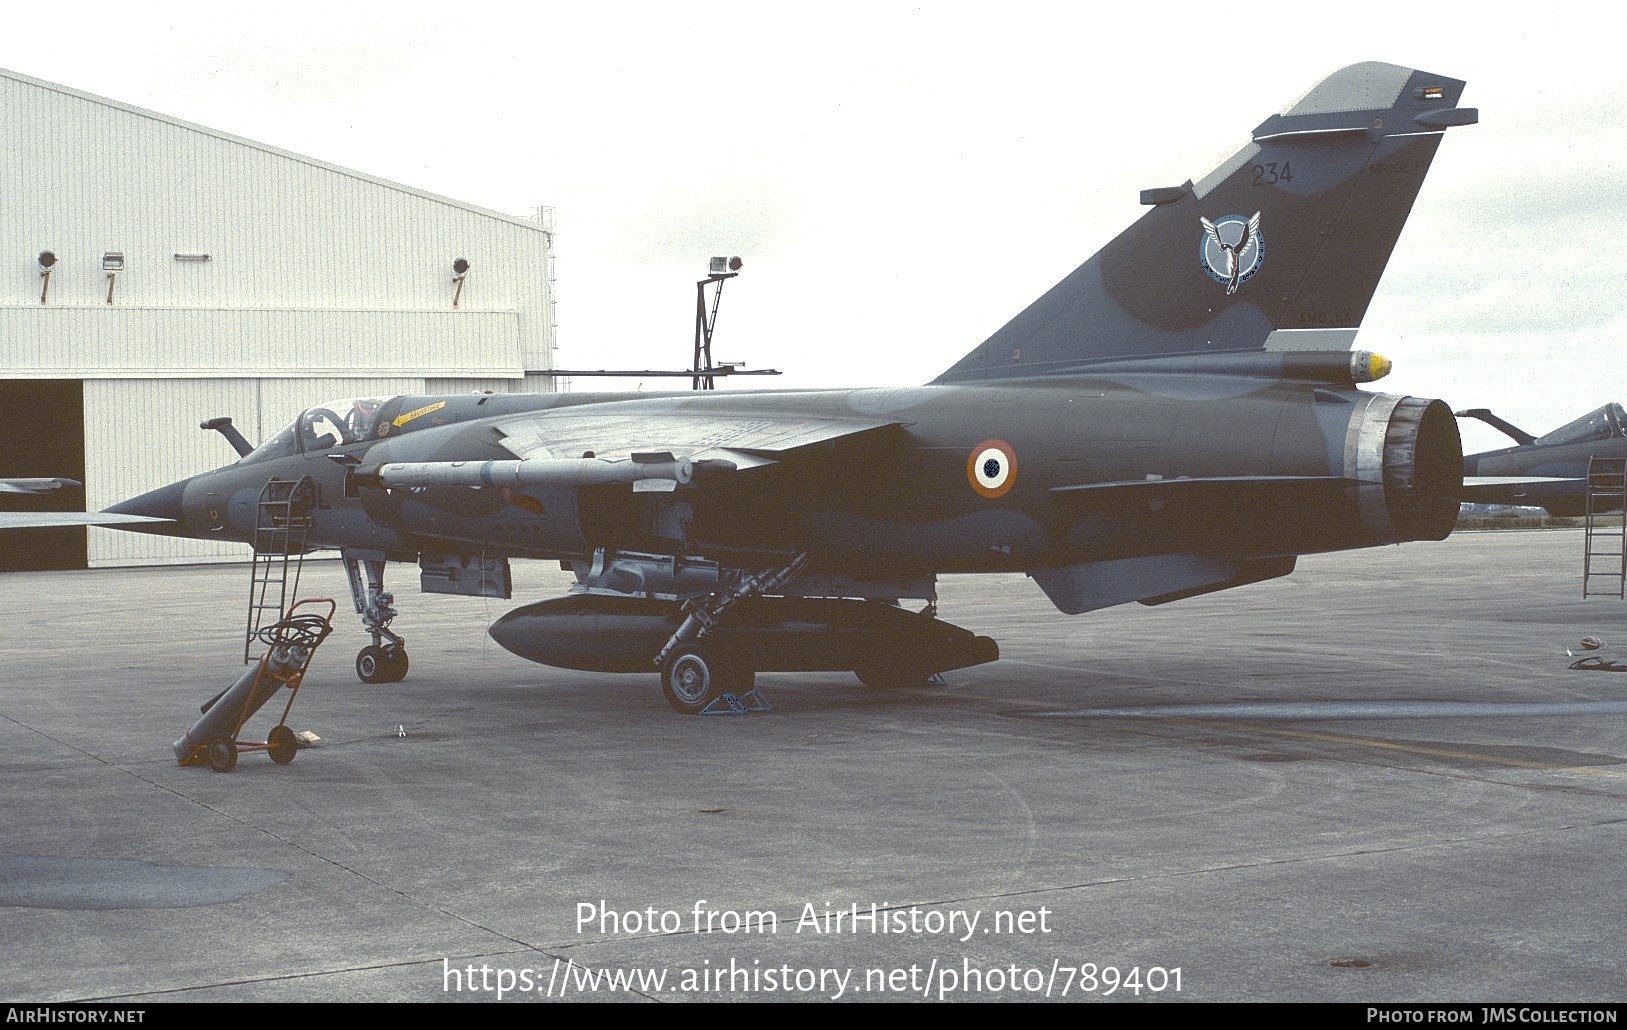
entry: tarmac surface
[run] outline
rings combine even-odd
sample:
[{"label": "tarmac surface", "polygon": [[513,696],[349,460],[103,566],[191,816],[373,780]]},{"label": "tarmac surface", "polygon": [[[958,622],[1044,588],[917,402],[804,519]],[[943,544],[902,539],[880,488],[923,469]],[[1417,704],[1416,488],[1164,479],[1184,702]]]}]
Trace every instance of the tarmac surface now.
[{"label": "tarmac surface", "polygon": [[[336,633],[317,651],[288,723],[322,738],[285,767],[249,751],[229,775],[177,763],[171,748],[206,700],[239,676],[246,566],[0,574],[0,1001],[429,1001],[502,1000],[1002,1000],[1626,1002],[1627,676],[1569,670],[1565,649],[1591,633],[1627,665],[1627,603],[1581,595],[1582,534],[1552,531],[1458,534],[1447,541],[1305,558],[1291,577],[1173,604],[1064,617],[1023,577],[953,577],[940,583],[941,617],[999,640],[1003,659],[927,688],[875,692],[844,674],[761,674],[771,712],[684,718],[664,703],[655,676],[572,673],[529,664],[496,647],[483,630],[506,610],[562,590],[566,577],[544,565],[517,567],[513,602],[417,594],[408,569],[390,568],[413,665],[405,683],[361,685],[351,669],[362,638],[337,561],[307,563],[303,593],[341,599]],[[286,694],[248,724],[262,741]]]}]

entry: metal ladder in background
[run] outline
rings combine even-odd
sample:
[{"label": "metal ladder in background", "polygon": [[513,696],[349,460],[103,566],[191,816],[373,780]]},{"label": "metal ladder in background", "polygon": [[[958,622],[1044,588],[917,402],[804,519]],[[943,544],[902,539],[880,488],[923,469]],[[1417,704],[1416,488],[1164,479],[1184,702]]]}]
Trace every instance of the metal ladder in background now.
[{"label": "metal ladder in background", "polygon": [[254,647],[259,629],[282,620],[291,593],[297,595],[314,492],[308,476],[295,480],[270,479],[263,488],[258,501],[244,648],[244,663],[257,659]]},{"label": "metal ladder in background", "polygon": [[1586,521],[1583,596],[1604,596],[1627,597],[1627,459],[1592,457],[1589,462],[1586,487]]}]

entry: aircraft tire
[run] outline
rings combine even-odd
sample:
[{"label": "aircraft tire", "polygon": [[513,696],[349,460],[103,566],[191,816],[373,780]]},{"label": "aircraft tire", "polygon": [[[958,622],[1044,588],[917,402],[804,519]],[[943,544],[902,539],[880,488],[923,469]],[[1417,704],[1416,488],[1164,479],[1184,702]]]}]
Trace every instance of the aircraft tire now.
[{"label": "aircraft tire", "polygon": [[406,677],[409,667],[409,656],[404,647],[393,646],[384,648],[383,653],[383,664],[386,674],[383,681],[388,682],[400,682]]},{"label": "aircraft tire", "polygon": [[690,645],[681,647],[670,656],[664,666],[661,675],[663,694],[670,705],[678,712],[688,715],[698,714],[723,693],[729,690],[734,681],[740,678],[727,664],[708,648]]},{"label": "aircraft tire", "polygon": [[387,682],[389,666],[383,649],[374,645],[368,645],[359,651],[356,658],[356,673],[363,683]]},{"label": "aircraft tire", "polygon": [[279,725],[272,728],[268,736],[268,753],[275,763],[285,765],[292,762],[298,750],[298,742],[293,732],[285,725]]},{"label": "aircraft tire", "polygon": [[208,762],[212,769],[220,773],[229,773],[235,767],[238,757],[238,750],[234,741],[224,738],[215,738],[208,743],[207,752]]}]

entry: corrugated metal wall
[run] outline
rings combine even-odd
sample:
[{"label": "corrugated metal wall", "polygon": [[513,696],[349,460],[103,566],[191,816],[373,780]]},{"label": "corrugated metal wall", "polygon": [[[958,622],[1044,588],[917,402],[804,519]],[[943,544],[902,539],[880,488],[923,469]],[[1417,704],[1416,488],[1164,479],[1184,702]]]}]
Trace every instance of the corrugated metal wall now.
[{"label": "corrugated metal wall", "polygon": [[472,265],[459,294],[457,312],[512,312],[505,368],[487,367],[490,374],[549,367],[551,355],[550,233],[533,221],[487,212],[295,155],[9,73],[0,72],[0,122],[6,137],[6,159],[0,162],[0,195],[6,198],[5,254],[0,254],[0,305],[40,306],[37,254],[48,249],[59,258],[50,278],[50,305],[105,308],[108,284],[102,256],[115,251],[124,257],[113,286],[114,307],[261,308],[453,312],[453,261],[461,257]]},{"label": "corrugated metal wall", "polygon": [[270,377],[303,376],[318,368],[339,375],[375,376],[385,371],[445,377],[459,375],[520,377],[523,370],[516,312],[367,311],[322,309],[236,309],[55,307],[48,313],[24,307],[0,306],[0,330],[5,378],[194,378],[242,376],[246,373]]},{"label": "corrugated metal wall", "polygon": [[424,383],[424,394],[451,394],[477,392],[488,393],[513,393],[530,391],[539,392],[550,392],[551,383],[532,376],[530,380],[475,378],[425,378]]},{"label": "corrugated metal wall", "polygon": [[[551,381],[522,372],[553,367],[552,230],[536,221],[492,212],[0,69],[0,378],[84,380],[86,501],[91,511],[229,462],[235,455],[218,435],[196,428],[202,419],[229,414],[247,438],[257,443],[311,405],[339,397],[478,390],[550,389]],[[92,566],[246,559],[246,548],[92,528],[88,560]],[[57,259],[47,282],[36,259],[48,249]],[[459,292],[452,263],[460,257],[471,263]],[[112,254],[122,262],[110,281],[103,256]]]}]

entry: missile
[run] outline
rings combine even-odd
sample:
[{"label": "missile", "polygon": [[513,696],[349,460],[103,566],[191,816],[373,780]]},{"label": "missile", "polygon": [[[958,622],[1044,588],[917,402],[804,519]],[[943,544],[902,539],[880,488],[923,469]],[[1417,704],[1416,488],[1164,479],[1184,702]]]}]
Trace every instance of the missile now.
[{"label": "missile", "polygon": [[657,454],[635,454],[621,461],[596,458],[563,459],[545,458],[475,461],[389,463],[370,468],[358,468],[353,475],[358,486],[393,488],[437,487],[495,487],[541,485],[571,487],[631,482],[635,492],[669,492],[690,482],[694,473],[693,463],[664,452]]}]

